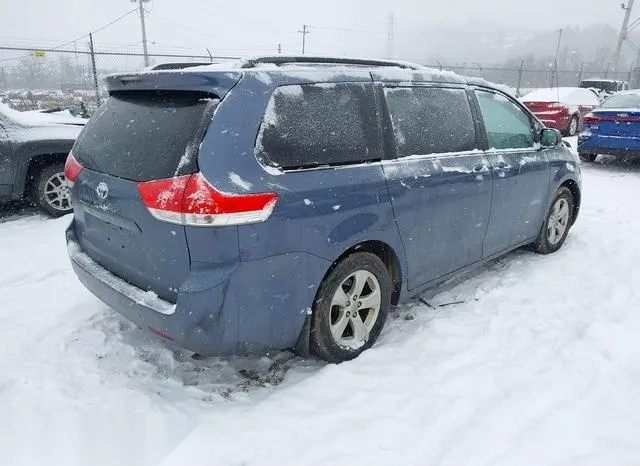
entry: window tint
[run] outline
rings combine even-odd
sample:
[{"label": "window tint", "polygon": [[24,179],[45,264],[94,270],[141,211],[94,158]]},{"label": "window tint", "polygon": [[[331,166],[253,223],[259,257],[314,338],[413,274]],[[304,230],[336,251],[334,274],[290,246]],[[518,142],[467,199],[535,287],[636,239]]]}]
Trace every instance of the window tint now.
[{"label": "window tint", "polygon": [[534,140],[531,121],[526,113],[515,104],[502,95],[483,91],[476,91],[488,138],[489,148],[498,149],[510,149],[529,148],[534,145]]},{"label": "window tint", "polygon": [[195,92],[129,92],[113,95],[96,111],[78,138],[73,149],[74,156],[86,168],[129,180],[140,181],[156,180],[191,173],[197,170],[198,147],[211,120],[212,115],[218,100],[207,94]]},{"label": "window tint", "polygon": [[415,88],[386,88],[385,93],[387,102],[392,121],[399,157],[415,155],[467,151],[472,150],[476,147],[475,132],[474,124],[466,92],[461,89],[453,89],[417,87]]},{"label": "window tint", "polygon": [[372,86],[363,84],[316,84],[312,85],[293,85],[279,87],[273,94],[268,105],[256,144],[256,154],[261,162],[267,165],[290,169],[329,165],[350,164],[381,159],[381,148],[376,147],[378,122]]}]

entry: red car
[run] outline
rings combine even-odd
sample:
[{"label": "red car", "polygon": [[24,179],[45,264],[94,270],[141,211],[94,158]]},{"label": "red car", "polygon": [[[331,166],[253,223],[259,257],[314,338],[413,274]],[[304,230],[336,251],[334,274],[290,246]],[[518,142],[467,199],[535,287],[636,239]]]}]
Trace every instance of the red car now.
[{"label": "red car", "polygon": [[599,98],[591,90],[575,87],[561,87],[557,88],[546,88],[533,91],[520,99],[526,107],[530,110],[548,127],[558,129],[566,136],[574,136],[582,126],[582,118],[600,104]]}]

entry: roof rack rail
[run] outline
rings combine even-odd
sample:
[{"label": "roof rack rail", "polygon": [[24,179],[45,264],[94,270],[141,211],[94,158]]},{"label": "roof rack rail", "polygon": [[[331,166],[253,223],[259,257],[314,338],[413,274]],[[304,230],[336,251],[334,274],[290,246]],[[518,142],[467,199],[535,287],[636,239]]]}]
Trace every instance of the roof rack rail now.
[{"label": "roof rack rail", "polygon": [[278,66],[282,65],[295,63],[318,64],[355,65],[364,66],[387,67],[397,67],[414,70],[420,69],[418,65],[405,62],[388,60],[365,59],[353,58],[331,57],[295,56],[264,56],[262,57],[252,58],[247,60],[242,64],[242,68],[253,68],[260,64],[274,64]]}]

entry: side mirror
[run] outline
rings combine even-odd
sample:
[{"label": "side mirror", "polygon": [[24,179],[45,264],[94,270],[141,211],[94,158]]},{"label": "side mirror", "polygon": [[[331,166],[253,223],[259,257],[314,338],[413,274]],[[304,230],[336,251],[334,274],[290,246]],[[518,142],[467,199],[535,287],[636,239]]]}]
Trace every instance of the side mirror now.
[{"label": "side mirror", "polygon": [[541,131],[541,136],[540,140],[541,146],[546,148],[558,146],[561,143],[562,139],[561,133],[556,129],[548,128],[543,128]]}]

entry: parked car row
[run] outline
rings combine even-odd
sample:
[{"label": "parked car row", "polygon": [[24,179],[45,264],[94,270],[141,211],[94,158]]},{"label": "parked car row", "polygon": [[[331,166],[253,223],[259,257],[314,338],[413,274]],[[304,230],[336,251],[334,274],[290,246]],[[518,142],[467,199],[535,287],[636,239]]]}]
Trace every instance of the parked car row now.
[{"label": "parked car row", "polygon": [[243,354],[290,348],[337,363],[355,357],[374,343],[382,331],[390,307],[406,301],[442,281],[527,244],[543,255],[560,249],[577,217],[581,196],[580,166],[555,129],[547,128],[518,100],[485,82],[400,62],[277,56],[225,64],[113,76],[106,81],[110,96],[86,125],[67,160],[65,172],[75,213],[66,235],[72,265],[81,282],[100,299],[133,322],[168,341],[202,355]]}]

